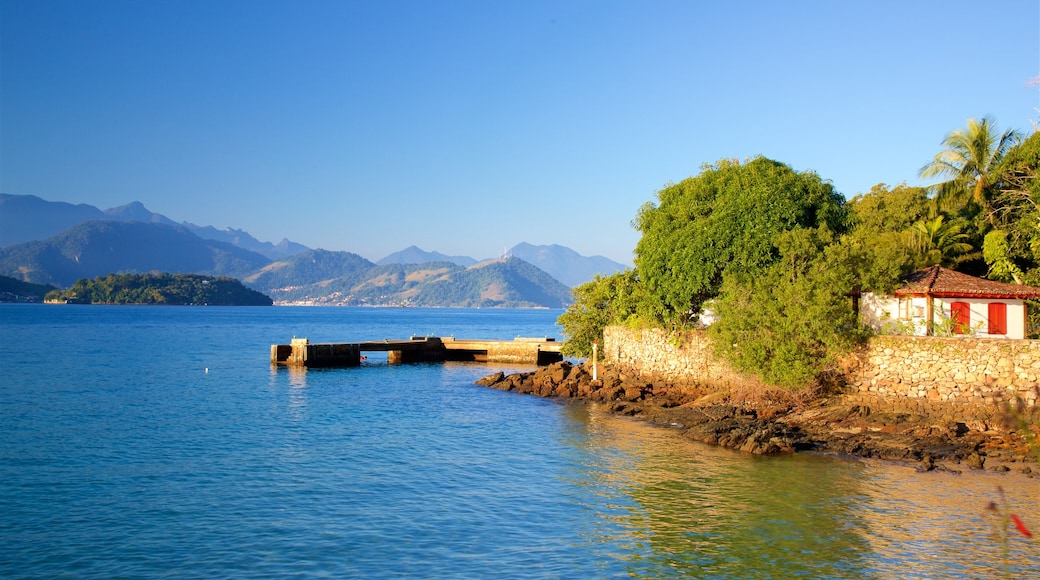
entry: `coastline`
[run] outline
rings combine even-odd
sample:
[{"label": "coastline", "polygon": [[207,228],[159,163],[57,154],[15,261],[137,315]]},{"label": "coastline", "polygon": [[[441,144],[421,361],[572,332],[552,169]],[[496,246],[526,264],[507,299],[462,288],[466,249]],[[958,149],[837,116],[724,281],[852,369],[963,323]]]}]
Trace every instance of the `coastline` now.
[{"label": "coastline", "polygon": [[837,395],[800,403],[789,397],[736,402],[723,392],[657,383],[627,376],[613,365],[598,364],[597,379],[593,381],[590,362],[579,365],[564,361],[529,372],[508,374],[497,372],[478,380],[477,385],[524,394],[581,401],[599,405],[608,412],[640,419],[681,431],[685,438],[760,455],[802,452],[814,452],[902,462],[915,465],[918,471],[964,472],[969,471],[1014,472],[1033,478],[1040,473],[1036,452],[1021,434],[1008,428],[988,427],[986,431],[969,429],[965,423],[907,413],[876,413],[865,405],[852,403]]}]

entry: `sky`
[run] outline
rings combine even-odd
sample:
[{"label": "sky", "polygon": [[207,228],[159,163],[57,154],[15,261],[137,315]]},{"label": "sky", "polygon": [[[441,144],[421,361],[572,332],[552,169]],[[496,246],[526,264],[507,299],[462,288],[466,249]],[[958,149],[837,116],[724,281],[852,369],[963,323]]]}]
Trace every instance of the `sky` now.
[{"label": "sky", "polygon": [[374,261],[408,246],[480,259],[500,256],[516,243],[556,244],[630,265],[639,234],[631,224],[639,209],[667,185],[698,174],[705,163],[761,155],[819,175],[849,199],[879,183],[923,185],[917,173],[940,150],[946,134],[988,114],[1000,127],[1030,134],[1040,117],[1040,4],[1037,0],[801,1],[432,0],[0,0],[0,191],[108,209],[136,201],[174,220],[245,230],[264,242],[286,238],[313,248],[350,251]]}]

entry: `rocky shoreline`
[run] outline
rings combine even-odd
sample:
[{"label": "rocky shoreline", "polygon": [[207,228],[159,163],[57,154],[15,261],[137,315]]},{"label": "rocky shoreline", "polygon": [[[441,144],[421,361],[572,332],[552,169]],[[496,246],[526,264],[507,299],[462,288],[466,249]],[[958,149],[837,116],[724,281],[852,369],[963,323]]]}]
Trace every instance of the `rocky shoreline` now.
[{"label": "rocky shoreline", "polygon": [[1028,441],[1013,429],[993,428],[983,431],[970,429],[965,423],[906,413],[878,413],[867,406],[846,402],[840,395],[817,398],[807,403],[776,398],[736,404],[726,393],[687,386],[678,386],[631,377],[610,366],[600,364],[594,381],[589,363],[578,365],[565,361],[529,372],[508,374],[497,372],[477,381],[478,385],[535,396],[571,399],[601,404],[610,412],[633,417],[681,430],[686,438],[760,455],[810,451],[914,463],[920,471],[940,470],[958,472],[968,470],[1013,471],[1032,476],[1038,474],[1037,455]]}]

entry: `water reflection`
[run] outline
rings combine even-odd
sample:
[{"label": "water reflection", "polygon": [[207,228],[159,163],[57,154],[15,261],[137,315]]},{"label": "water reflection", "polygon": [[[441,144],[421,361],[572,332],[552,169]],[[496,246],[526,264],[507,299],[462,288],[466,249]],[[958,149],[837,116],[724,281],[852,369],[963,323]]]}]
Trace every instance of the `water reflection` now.
[{"label": "water reflection", "polygon": [[1040,562],[1033,544],[1013,531],[1002,540],[999,533],[1001,520],[985,510],[989,501],[1002,502],[997,487],[1005,489],[1004,500],[1018,513],[1035,518],[1040,512],[1040,488],[1035,480],[1014,474],[1001,475],[990,472],[972,472],[961,475],[946,473],[919,473],[904,465],[870,462],[864,471],[867,495],[857,511],[857,522],[875,554],[879,555],[876,567],[879,572],[893,574],[909,564],[924,570],[945,570],[947,575],[962,575],[972,577],[1040,577]]},{"label": "water reflection", "polygon": [[[597,529],[587,533],[587,541],[622,545],[628,573],[637,577],[672,576],[766,578],[799,576],[828,578],[991,576],[1003,573],[1004,560],[993,536],[991,522],[980,515],[997,484],[1015,488],[1008,498],[1020,513],[1040,514],[1040,497],[1033,479],[992,474],[920,474],[903,465],[806,455],[760,458],[684,440],[677,432],[575,405],[565,411],[573,425],[563,441],[581,455],[582,469],[571,482],[595,496]],[[1011,539],[1010,574],[1036,576],[1040,569],[1030,545],[1020,537]]]}]

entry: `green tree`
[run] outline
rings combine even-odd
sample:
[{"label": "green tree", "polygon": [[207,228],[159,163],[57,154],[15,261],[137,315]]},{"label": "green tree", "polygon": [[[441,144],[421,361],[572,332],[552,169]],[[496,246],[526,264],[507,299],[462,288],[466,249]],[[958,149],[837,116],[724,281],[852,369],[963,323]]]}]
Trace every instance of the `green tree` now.
[{"label": "green tree", "polygon": [[925,188],[908,186],[904,184],[891,188],[883,184],[877,184],[869,193],[853,197],[848,204],[851,215],[852,230],[841,241],[850,256],[856,256],[859,289],[885,293],[893,291],[902,276],[914,270],[930,265],[916,243],[913,228],[914,223],[927,217],[934,204]]},{"label": "green tree", "polygon": [[1012,253],[1009,245],[1007,232],[1000,230],[993,230],[984,237],[983,256],[989,267],[989,277],[1004,282],[1012,282],[1022,285],[1025,274],[1012,257]]},{"label": "green tree", "polygon": [[644,204],[633,223],[642,234],[635,251],[637,268],[660,322],[673,326],[686,326],[708,299],[717,296],[726,275],[753,275],[768,268],[780,258],[775,241],[783,232],[825,224],[833,232],[840,233],[846,230],[848,215],[842,196],[813,172],[797,172],[786,165],[760,156],[743,163],[726,159],[704,167],[701,174],[658,191],[658,202]]},{"label": "green tree", "polygon": [[563,347],[563,355],[578,357],[587,357],[591,355],[593,343],[597,341],[602,344],[604,326],[624,324],[632,320],[648,317],[645,310],[649,305],[643,286],[636,272],[631,270],[604,277],[598,275],[591,281],[572,289],[574,300],[556,322],[563,327],[567,339]]},{"label": "green tree", "polygon": [[920,169],[920,176],[924,178],[943,177],[948,179],[934,186],[940,206],[949,211],[960,211],[973,202],[984,210],[988,210],[988,203],[993,194],[993,184],[1000,179],[996,172],[1008,151],[1020,141],[1021,137],[1017,131],[1007,130],[1000,134],[994,122],[989,116],[979,119],[969,119],[966,128],[956,130],[948,134],[943,142],[944,149],[935,155],[933,160]]},{"label": "green tree", "polygon": [[1035,133],[1009,152],[1000,171],[998,192],[992,201],[993,230],[986,235],[983,250],[990,277],[1000,280],[1037,285],[1040,281],[1040,206],[1040,133]]},{"label": "green tree", "polygon": [[714,306],[719,320],[707,329],[716,352],[742,371],[756,375],[763,381],[792,390],[798,390],[823,382],[828,372],[834,370],[840,357],[865,338],[866,332],[857,319],[849,295],[856,282],[855,260],[848,250],[851,246],[839,244],[826,226],[814,230],[802,229],[785,232],[777,242],[782,258],[767,268],[753,275],[746,273],[727,274],[719,297]]},{"label": "green tree", "polygon": [[913,224],[916,243],[928,262],[932,264],[938,264],[952,268],[965,259],[975,249],[968,241],[970,236],[964,232],[964,223],[957,220],[946,222],[946,216],[939,214],[926,219],[919,220]]},{"label": "green tree", "polygon": [[871,235],[904,231],[912,227],[913,223],[929,215],[934,204],[929,198],[927,189],[920,187],[913,187],[902,184],[892,188],[882,183],[874,186],[868,193],[855,196],[848,201],[852,230],[859,233],[867,233]]},{"label": "green tree", "polygon": [[174,305],[197,304],[228,305],[271,305],[270,298],[256,291],[246,288],[237,280],[227,277],[215,277],[192,274],[112,274],[91,280],[79,279],[68,289],[49,297],[86,303],[105,304],[167,304]]}]

